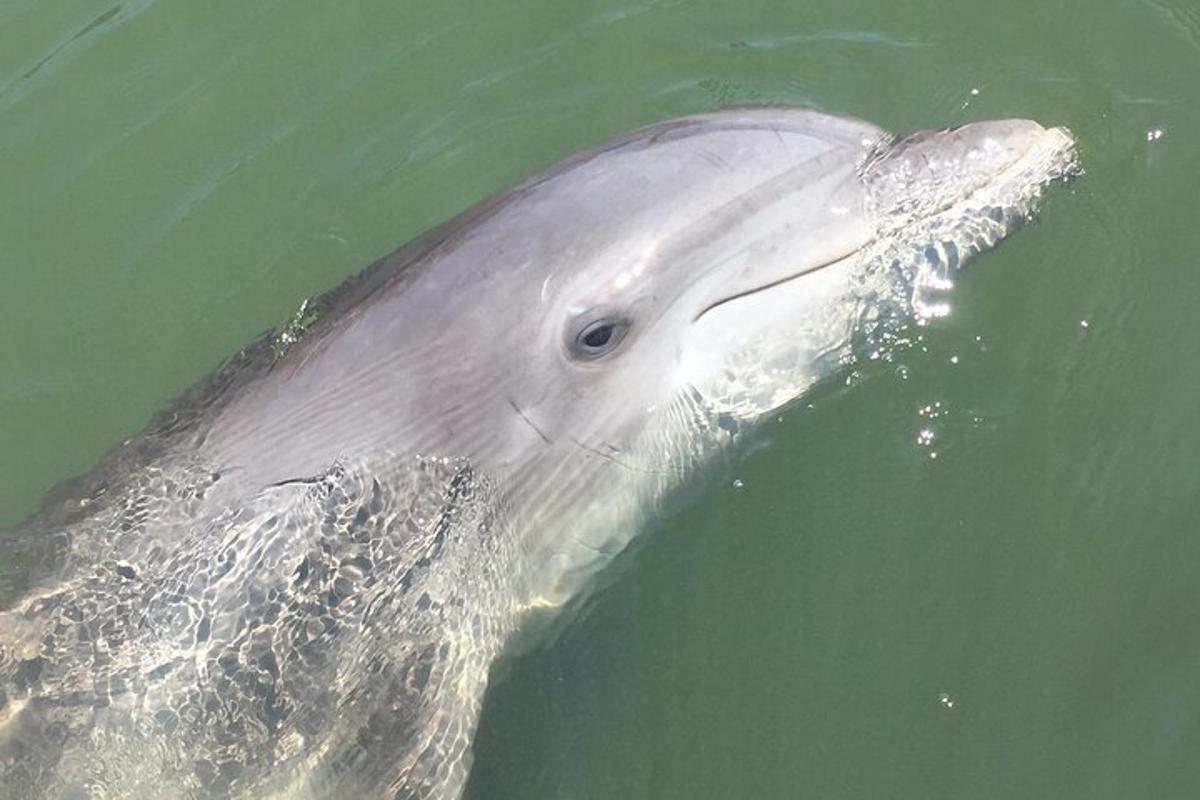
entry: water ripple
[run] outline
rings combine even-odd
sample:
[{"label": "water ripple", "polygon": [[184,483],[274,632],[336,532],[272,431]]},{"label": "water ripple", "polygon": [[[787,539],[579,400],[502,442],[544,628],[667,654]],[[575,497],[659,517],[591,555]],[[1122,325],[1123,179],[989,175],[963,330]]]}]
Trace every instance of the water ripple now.
[{"label": "water ripple", "polygon": [[741,39],[734,45],[767,50],[784,48],[801,44],[824,43],[845,43],[908,49],[930,47],[935,46],[934,42],[898,36],[884,32],[852,29],[830,29],[814,32],[779,34],[769,34]]},{"label": "water ripple", "polygon": [[1200,10],[1193,6],[1183,6],[1175,7],[1165,0],[1141,0],[1145,5],[1160,13],[1174,27],[1187,38],[1193,46],[1200,48]]},{"label": "water ripple", "polygon": [[100,15],[65,42],[60,44],[28,70],[21,76],[22,80],[30,78],[61,52],[79,40],[96,30],[102,27],[119,15],[124,6],[118,5],[108,11]]},{"label": "water ripple", "polygon": [[43,80],[76,59],[92,45],[112,30],[126,24],[148,8],[156,0],[144,0],[140,3],[119,4],[101,14],[68,38],[54,46],[51,50],[23,71],[21,75],[0,87],[0,110],[10,108],[37,86],[40,81],[34,80],[40,76]]}]

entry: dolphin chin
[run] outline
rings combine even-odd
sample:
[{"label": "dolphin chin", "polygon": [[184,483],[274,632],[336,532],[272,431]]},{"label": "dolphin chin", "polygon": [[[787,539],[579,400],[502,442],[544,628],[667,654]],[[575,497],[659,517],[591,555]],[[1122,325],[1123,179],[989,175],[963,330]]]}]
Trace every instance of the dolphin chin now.
[{"label": "dolphin chin", "polygon": [[0,782],[9,797],[335,797],[451,798],[460,795],[469,769],[471,742],[491,662],[533,608],[558,607],[589,589],[598,570],[723,459],[739,452],[754,423],[838,372],[881,320],[905,321],[942,312],[955,270],[1031,217],[1046,186],[1078,172],[1070,133],[1017,119],[897,137],[865,121],[799,108],[764,108],[706,114],[644,128],[567,159],[430,231],[301,310],[296,323],[249,346],[52,502],[9,540],[21,575],[0,576]]}]

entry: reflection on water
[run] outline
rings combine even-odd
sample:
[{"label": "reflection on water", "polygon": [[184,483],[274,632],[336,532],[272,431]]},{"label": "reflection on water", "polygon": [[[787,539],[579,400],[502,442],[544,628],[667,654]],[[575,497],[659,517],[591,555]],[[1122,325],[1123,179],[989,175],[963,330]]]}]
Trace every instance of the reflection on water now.
[{"label": "reflection on water", "polygon": [[1200,583],[1200,443],[1193,418],[1200,384],[1193,319],[1200,292],[1192,178],[1200,168],[1194,76],[1200,68],[1198,11],[1184,0],[905,8],[893,4],[649,3],[399,4],[370,0],[324,6],[12,0],[0,8],[0,443],[0,519],[18,522],[54,482],[81,471],[224,357],[396,244],[554,158],[639,123],[736,102],[802,102],[863,116],[896,131],[1012,115],[1068,125],[1079,138],[1087,174],[1068,197],[1050,198],[1040,222],[961,273],[950,316],[896,332],[907,344],[855,365],[852,378],[788,413],[735,476],[652,535],[558,638],[505,664],[485,706],[469,797],[1192,797],[1197,780],[1196,584]]}]

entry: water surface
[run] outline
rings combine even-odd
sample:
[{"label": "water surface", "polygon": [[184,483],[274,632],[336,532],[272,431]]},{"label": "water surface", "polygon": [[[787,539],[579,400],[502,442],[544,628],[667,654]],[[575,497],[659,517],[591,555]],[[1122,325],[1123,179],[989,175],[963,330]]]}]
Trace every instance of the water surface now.
[{"label": "water surface", "polygon": [[770,444],[623,559],[570,626],[499,669],[482,718],[470,798],[1192,798],[1200,786],[1200,333],[1196,178],[1200,168],[1200,10],[1183,0],[926,4],[921,10],[876,2],[351,2],[5,0],[0,22],[0,523],[19,522],[55,482],[84,470],[170,399],[264,329],[287,319],[301,301],[508,182],[611,134],[666,117],[742,103],[806,103],[865,117],[896,131],[1016,115],[1069,126],[1078,134],[1086,175],[1069,190],[1054,192],[1039,221],[961,274],[951,317],[912,332],[913,345],[861,365],[771,425]]}]

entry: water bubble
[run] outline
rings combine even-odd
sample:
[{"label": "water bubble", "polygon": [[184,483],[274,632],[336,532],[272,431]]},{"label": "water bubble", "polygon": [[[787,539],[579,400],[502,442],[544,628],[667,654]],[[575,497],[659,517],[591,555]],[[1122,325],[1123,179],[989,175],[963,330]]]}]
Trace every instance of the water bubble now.
[{"label": "water bubble", "polygon": [[740,479],[734,479],[732,483],[733,487],[739,489],[744,487],[744,482]]},{"label": "water bubble", "polygon": [[1082,319],[1084,320],[1080,320],[1080,326],[1083,328],[1088,328],[1090,324],[1088,320],[1086,319]]},{"label": "water bubble", "polygon": [[926,405],[918,409],[918,415],[924,417],[931,419],[935,419],[946,414],[941,401],[935,401],[934,403]]},{"label": "water bubble", "polygon": [[1147,142],[1153,142],[1157,141],[1163,137],[1164,133],[1162,129],[1157,128],[1146,131],[1145,137]]},{"label": "water bubble", "polygon": [[946,709],[951,709],[955,707],[955,700],[947,693],[940,693],[938,696],[939,703]]}]

